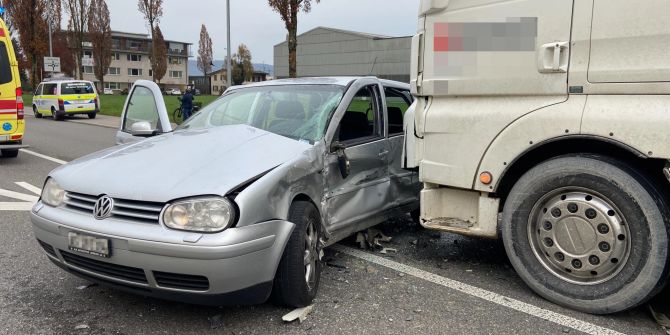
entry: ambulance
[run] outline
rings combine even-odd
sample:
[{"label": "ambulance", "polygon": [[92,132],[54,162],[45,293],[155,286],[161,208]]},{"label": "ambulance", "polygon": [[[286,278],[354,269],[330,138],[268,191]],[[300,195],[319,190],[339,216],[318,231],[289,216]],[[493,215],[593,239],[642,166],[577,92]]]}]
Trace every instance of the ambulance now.
[{"label": "ambulance", "polygon": [[41,118],[44,116],[52,116],[54,120],[59,121],[63,120],[66,116],[78,114],[86,114],[90,119],[94,119],[99,111],[99,97],[94,85],[89,81],[59,78],[57,79],[48,79],[38,85],[34,93],[33,104],[32,108],[36,118]]},{"label": "ambulance", "polygon": [[24,110],[18,64],[12,44],[9,31],[3,20],[0,17],[0,153],[3,158],[14,157],[18,156],[19,149],[25,147],[22,143],[25,129]]}]

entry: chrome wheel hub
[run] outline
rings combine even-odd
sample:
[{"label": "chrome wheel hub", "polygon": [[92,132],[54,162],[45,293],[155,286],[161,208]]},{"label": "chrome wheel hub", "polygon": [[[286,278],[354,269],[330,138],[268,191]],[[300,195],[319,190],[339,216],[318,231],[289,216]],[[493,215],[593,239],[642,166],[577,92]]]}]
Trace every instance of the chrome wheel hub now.
[{"label": "chrome wheel hub", "polygon": [[318,260],[318,256],[317,247],[318,237],[316,229],[313,221],[309,221],[306,231],[305,236],[304,264],[305,268],[305,280],[308,288],[312,290],[316,282],[316,264]]},{"label": "chrome wheel hub", "polygon": [[596,284],[601,283],[615,276],[627,262],[630,251],[630,232],[620,211],[605,197],[592,191],[578,188],[570,188],[550,192],[539,200],[532,209],[528,225],[528,237],[535,256],[545,268],[558,277],[571,283],[584,284]]}]

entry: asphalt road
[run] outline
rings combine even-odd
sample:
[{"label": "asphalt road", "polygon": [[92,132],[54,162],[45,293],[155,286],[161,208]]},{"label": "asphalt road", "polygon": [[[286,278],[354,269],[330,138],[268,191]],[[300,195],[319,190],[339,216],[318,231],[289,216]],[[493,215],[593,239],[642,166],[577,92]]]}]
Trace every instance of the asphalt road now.
[{"label": "asphalt road", "polygon": [[[198,306],[141,297],[99,286],[87,286],[89,282],[64,272],[48,261],[33,237],[27,210],[2,210],[3,203],[23,201],[0,194],[0,334],[167,334],[176,333],[213,334],[342,334],[354,333],[409,334],[579,334],[580,330],[593,334],[621,333],[630,334],[665,334],[652,318],[646,306],[615,315],[595,316],[572,311],[552,304],[532,293],[516,275],[507,259],[501,242],[427,231],[413,224],[408,217],[391,220],[377,227],[393,238],[386,246],[397,249],[397,253],[384,254],[370,250],[360,251],[353,238],[327,250],[320,288],[312,313],[301,323],[284,323],[280,318],[291,310],[268,304],[256,306],[218,308]],[[30,152],[46,155],[55,161],[22,151],[17,159],[0,158],[0,189],[24,194],[24,200],[33,199],[49,171],[60,165],[57,161],[69,161],[86,154],[114,145],[115,129],[69,122],[56,122],[28,117],[26,143],[31,145]]]}]

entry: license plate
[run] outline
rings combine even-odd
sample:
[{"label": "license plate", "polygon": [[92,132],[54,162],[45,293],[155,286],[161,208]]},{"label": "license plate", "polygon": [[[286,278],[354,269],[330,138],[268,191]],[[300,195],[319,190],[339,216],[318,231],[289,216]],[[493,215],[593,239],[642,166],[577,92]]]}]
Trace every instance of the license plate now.
[{"label": "license plate", "polygon": [[72,232],[68,232],[68,245],[69,249],[75,251],[92,255],[106,258],[110,257],[110,242],[108,239],[100,238],[82,234]]}]

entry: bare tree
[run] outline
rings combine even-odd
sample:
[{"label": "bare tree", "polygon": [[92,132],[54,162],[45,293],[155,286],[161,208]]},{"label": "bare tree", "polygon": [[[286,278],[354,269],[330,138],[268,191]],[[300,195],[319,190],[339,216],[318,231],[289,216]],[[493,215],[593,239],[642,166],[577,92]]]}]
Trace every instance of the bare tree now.
[{"label": "bare tree", "polygon": [[83,43],[87,40],[88,14],[91,0],[63,0],[65,5],[65,9],[69,17],[68,26],[70,45],[75,54],[76,74],[79,79],[83,79],[83,68],[81,63],[84,55],[83,48]]},{"label": "bare tree", "polygon": [[[146,21],[148,22],[150,31],[151,33],[152,45],[156,45],[157,42],[155,38],[155,25],[160,22],[160,20],[163,15],[163,0],[138,0],[138,10],[143,14]],[[156,75],[156,70],[157,69],[153,68],[154,62],[154,52],[155,48],[153,46],[150,51],[149,57],[152,61],[153,79],[155,81],[159,80]]]},{"label": "bare tree", "polygon": [[[297,58],[296,54],[297,48],[297,34],[298,12],[302,11],[306,13],[311,11],[312,0],[267,0],[272,9],[280,14],[282,20],[284,21],[288,34],[289,64],[289,77],[294,78],[297,76]],[[313,0],[318,4],[321,0]]]},{"label": "bare tree", "polygon": [[[202,71],[208,83],[208,87],[212,86],[209,80],[208,73],[210,73],[212,68],[213,54],[213,49],[212,40],[209,35],[206,26],[203,24],[201,28],[198,53],[197,62],[198,69]],[[210,88],[208,88],[209,92]]]},{"label": "bare tree", "polygon": [[18,31],[19,37],[19,42],[27,63],[30,67],[30,78],[31,86],[34,87],[39,83],[40,75],[40,68],[43,61],[42,57],[46,54],[48,48],[47,35],[48,26],[43,13],[44,13],[46,4],[44,0],[12,0],[6,4],[7,15],[12,27]]},{"label": "bare tree", "polygon": [[251,53],[248,48],[245,44],[240,44],[237,53],[233,55],[233,80],[236,85],[242,84],[246,81],[252,81],[254,68],[253,70],[252,58]]},{"label": "bare tree", "polygon": [[160,82],[161,79],[163,79],[167,71],[167,47],[161,30],[159,26],[155,26],[155,31],[153,37],[152,49],[153,57],[151,61],[152,65],[153,73],[153,77],[156,82]]},{"label": "bare tree", "polygon": [[112,38],[110,22],[110,15],[108,7],[105,0],[91,0],[88,15],[88,29],[90,40],[92,44],[92,55],[94,60],[94,64],[93,68],[95,77],[99,80],[100,84],[99,90],[102,91],[104,88],[104,76],[106,75],[111,63],[112,47]]}]

